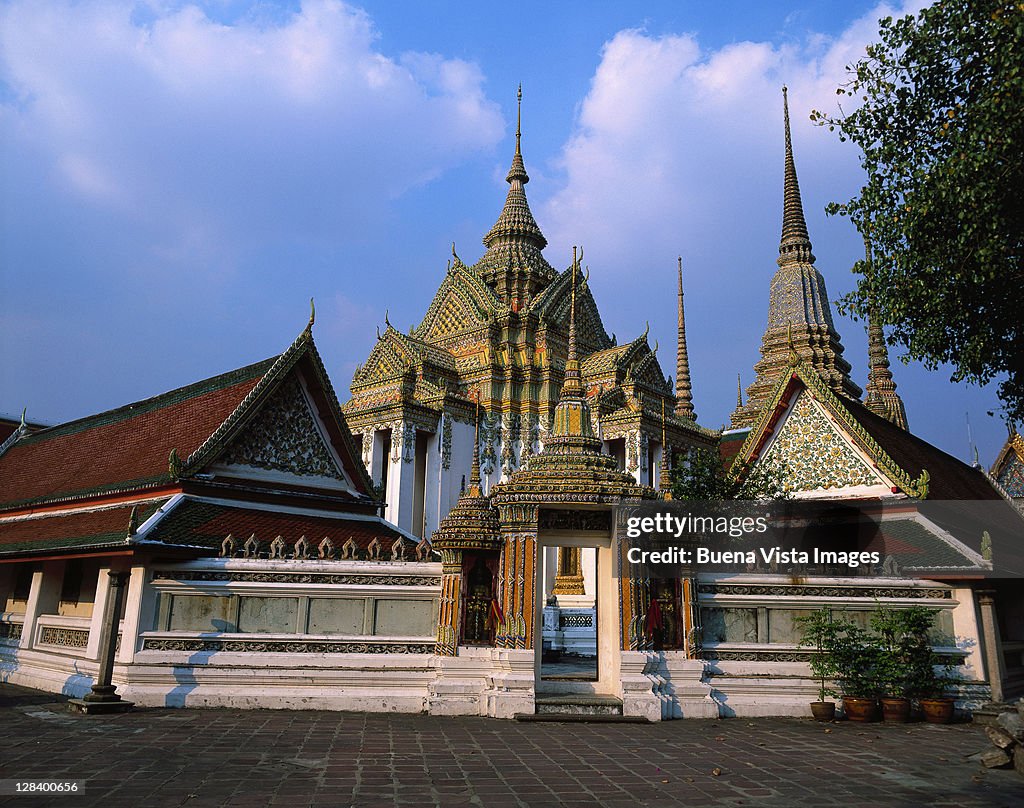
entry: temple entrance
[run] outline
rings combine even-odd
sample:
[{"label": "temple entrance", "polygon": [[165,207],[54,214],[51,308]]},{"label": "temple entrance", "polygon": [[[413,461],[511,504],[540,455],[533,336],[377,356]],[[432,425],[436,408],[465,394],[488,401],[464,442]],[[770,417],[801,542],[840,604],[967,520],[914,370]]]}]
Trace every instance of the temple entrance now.
[{"label": "temple entrance", "polygon": [[616,583],[612,576],[613,562],[610,537],[581,534],[571,535],[569,531],[559,530],[547,535],[542,531],[538,537],[538,563],[536,567],[535,684],[537,694],[617,694],[620,650]]},{"label": "temple entrance", "polygon": [[596,548],[567,546],[543,548],[543,596],[541,646],[540,680],[552,682],[594,682],[598,680],[598,670],[596,577],[597,553]]}]

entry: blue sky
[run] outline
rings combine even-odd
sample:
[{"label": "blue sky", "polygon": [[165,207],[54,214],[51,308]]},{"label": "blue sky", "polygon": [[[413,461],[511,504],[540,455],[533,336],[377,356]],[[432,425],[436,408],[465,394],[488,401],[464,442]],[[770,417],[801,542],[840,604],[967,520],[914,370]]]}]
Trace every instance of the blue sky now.
[{"label": "blue sky", "polygon": [[[523,141],[532,210],[549,240],[548,260],[566,267],[574,244],[584,244],[594,292],[609,331],[630,340],[650,321],[667,373],[673,373],[675,260],[683,255],[690,354],[698,419],[711,428],[725,423],[734,404],[737,372],[750,384],[764,326],[781,222],[782,166],[781,84],[789,84],[797,165],[815,254],[833,300],[852,287],[851,266],[863,253],[859,237],[845,220],[824,217],[824,204],[855,194],[861,180],[854,148],[807,121],[811,108],[832,110],[844,67],[875,37],[878,17],[920,5],[849,2],[652,3],[308,2],[0,2],[0,410],[54,423],[126,403],[280,352],[306,323],[309,296],[318,300],[317,342],[343,400],[355,366],[368,355],[385,313],[402,329],[419,322],[444,272],[452,240],[467,264],[483,253],[480,241],[500,211],[514,141],[516,84],[523,82]],[[968,461],[967,414],[983,461],[990,464],[1005,436],[993,387],[950,385],[949,372],[893,363],[913,432]],[[836,318],[858,384],[865,383],[866,339],[862,323]]]}]

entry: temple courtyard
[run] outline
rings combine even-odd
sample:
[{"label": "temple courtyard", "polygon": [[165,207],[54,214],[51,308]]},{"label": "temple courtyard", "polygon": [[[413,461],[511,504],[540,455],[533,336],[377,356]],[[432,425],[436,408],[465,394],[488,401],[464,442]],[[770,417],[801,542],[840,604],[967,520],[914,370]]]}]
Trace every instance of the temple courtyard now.
[{"label": "temple courtyard", "polygon": [[483,718],[400,714],[214,709],[145,709],[113,716],[80,716],[67,713],[58,696],[2,684],[0,694],[0,779],[84,780],[84,789],[74,796],[0,796],[1,805],[136,806],[402,806],[660,806],[675,805],[1012,806],[1024,804],[1024,781],[1011,770],[986,770],[966,757],[988,746],[979,725],[863,725],[780,718],[675,721],[646,724],[523,723]]}]

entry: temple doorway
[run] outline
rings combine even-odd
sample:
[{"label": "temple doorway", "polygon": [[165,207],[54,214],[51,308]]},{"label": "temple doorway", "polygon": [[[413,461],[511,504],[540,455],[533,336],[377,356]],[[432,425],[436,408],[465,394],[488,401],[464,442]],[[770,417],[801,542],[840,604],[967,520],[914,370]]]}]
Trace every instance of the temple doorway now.
[{"label": "temple doorway", "polygon": [[598,616],[596,592],[597,570],[597,552],[595,548],[572,546],[553,546],[543,548],[541,653],[539,678],[541,682],[596,682],[598,678]]},{"label": "temple doorway", "polygon": [[540,531],[538,538],[538,562],[535,569],[536,604],[535,621],[535,687],[537,695],[560,694],[620,695],[619,674],[621,650],[617,579],[613,578],[614,563],[610,535],[597,535],[598,531]]}]

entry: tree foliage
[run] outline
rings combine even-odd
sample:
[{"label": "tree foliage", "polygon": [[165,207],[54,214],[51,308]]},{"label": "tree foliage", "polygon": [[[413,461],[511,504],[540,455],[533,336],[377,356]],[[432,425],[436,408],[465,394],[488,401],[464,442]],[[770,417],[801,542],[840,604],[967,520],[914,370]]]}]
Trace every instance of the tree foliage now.
[{"label": "tree foliage", "polygon": [[882,321],[892,327],[890,341],[907,349],[904,359],[922,360],[930,369],[945,361],[956,367],[952,380],[984,383],[1000,377],[999,395],[1011,420],[1024,421],[1024,270],[1021,265],[1024,212],[1024,3],[1005,0],[939,0],[917,15],[880,20],[879,42],[868,47],[865,57],[847,68],[848,80],[838,89],[839,113],[830,115],[814,111],[812,119],[860,146],[867,179],[858,196],[844,204],[830,205],[830,212],[848,215],[861,232],[869,235],[875,254],[869,270],[864,262],[855,269],[863,275],[856,290],[841,301],[841,309],[866,318],[870,290]]},{"label": "tree foliage", "polygon": [[686,463],[671,470],[673,499],[705,501],[783,499],[787,497],[783,481],[785,469],[777,465],[770,467],[763,464],[734,464],[730,469],[725,466],[717,450],[703,449],[691,449],[687,455]]}]

